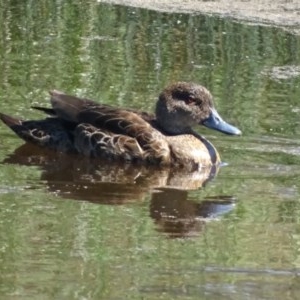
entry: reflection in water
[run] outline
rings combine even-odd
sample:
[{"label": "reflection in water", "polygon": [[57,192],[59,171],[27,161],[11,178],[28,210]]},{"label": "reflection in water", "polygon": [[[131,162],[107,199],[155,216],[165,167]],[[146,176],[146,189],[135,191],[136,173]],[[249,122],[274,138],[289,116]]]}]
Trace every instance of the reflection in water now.
[{"label": "reflection in water", "polygon": [[88,159],[88,158],[55,153],[29,144],[24,144],[5,160],[4,163],[17,164],[40,167],[42,171],[41,180],[47,183],[48,190],[64,198],[87,201],[99,204],[107,204],[114,205],[123,204],[133,201],[143,200],[146,194],[151,191],[150,215],[155,221],[158,226],[158,231],[166,233],[174,237],[193,236],[202,231],[205,219],[212,218],[229,211],[233,208],[234,202],[231,197],[217,197],[213,199],[207,199],[199,203],[188,199],[188,190],[198,189],[202,187],[218,173],[218,167],[205,168],[197,172],[189,172],[182,170],[176,170],[139,165],[123,164],[113,162],[109,164],[103,160]]},{"label": "reflection in water", "polygon": [[214,218],[231,210],[234,205],[234,201],[232,197],[224,197],[220,196],[213,199],[207,199],[199,203],[194,201],[187,200],[187,191],[183,191],[170,189],[163,189],[161,192],[153,193],[151,198],[150,211],[151,217],[155,220],[158,225],[158,230],[169,234],[169,236],[173,237],[196,236],[202,231],[206,221]]}]

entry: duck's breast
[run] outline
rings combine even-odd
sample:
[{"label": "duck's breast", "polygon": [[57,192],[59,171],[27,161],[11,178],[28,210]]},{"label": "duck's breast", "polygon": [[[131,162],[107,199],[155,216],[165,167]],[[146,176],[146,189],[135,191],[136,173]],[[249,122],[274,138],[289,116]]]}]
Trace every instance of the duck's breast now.
[{"label": "duck's breast", "polygon": [[183,135],[171,136],[167,137],[170,147],[172,154],[173,160],[174,160],[173,164],[181,165],[185,167],[192,168],[196,166],[201,167],[206,166],[210,166],[220,163],[220,158],[218,153],[215,148],[210,142],[203,138],[200,139],[190,134],[185,134]]}]

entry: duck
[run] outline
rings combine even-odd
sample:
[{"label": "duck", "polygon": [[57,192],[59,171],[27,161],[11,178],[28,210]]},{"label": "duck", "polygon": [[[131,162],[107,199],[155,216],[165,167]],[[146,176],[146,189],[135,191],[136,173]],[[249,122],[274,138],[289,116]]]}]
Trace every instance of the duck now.
[{"label": "duck", "polygon": [[213,144],[200,134],[193,130],[194,126],[201,125],[231,135],[240,135],[241,131],[236,127],[224,121],[218,113],[214,105],[212,95],[207,88],[199,84],[190,82],[176,82],[163,89],[158,98],[154,114],[129,108],[119,108],[104,104],[88,99],[76,97],[56,90],[50,91],[50,98],[51,108],[36,106],[31,107],[46,114],[45,118],[38,120],[25,120],[0,113],[0,119],[21,138],[26,142],[60,152],[80,154],[92,158],[102,158],[109,161],[113,160],[162,166],[181,167],[193,170],[208,166],[213,166],[221,163],[220,156]]}]

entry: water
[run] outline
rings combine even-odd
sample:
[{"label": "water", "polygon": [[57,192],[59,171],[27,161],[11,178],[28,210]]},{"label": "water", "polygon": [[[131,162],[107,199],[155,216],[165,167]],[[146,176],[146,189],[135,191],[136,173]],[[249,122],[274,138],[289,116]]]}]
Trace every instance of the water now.
[{"label": "water", "polygon": [[208,87],[214,95],[217,108],[224,119],[238,126],[243,132],[243,137],[230,137],[205,129],[199,129],[216,147],[227,165],[218,170],[207,170],[200,174],[171,173],[147,168],[110,164],[56,154],[25,145],[4,126],[0,126],[1,143],[0,148],[0,298],[7,299],[297,299],[299,294],[300,204],[299,200],[300,128],[299,118],[300,104],[300,38],[278,28],[256,26],[201,15],[169,14],[77,0],[67,2],[44,0],[0,3],[0,111],[25,118],[40,118],[40,113],[29,109],[31,105],[46,105],[48,97],[47,91],[54,88],[114,105],[131,107],[152,111],[158,93],[167,83],[178,80],[196,81]]}]

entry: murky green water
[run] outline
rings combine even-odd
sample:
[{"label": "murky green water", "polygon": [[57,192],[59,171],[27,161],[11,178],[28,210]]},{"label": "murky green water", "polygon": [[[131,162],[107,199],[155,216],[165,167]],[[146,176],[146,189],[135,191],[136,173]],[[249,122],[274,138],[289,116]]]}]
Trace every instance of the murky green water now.
[{"label": "murky green water", "polygon": [[27,118],[39,118],[40,114],[29,109],[31,104],[47,104],[47,91],[54,88],[115,105],[152,110],[158,93],[169,82],[177,80],[197,81],[208,87],[214,95],[220,115],[243,130],[242,138],[230,137],[204,129],[199,130],[214,143],[227,165],[216,174],[176,174],[138,167],[98,164],[81,158],[58,155],[27,146],[19,148],[23,143],[4,126],[0,126],[0,292],[2,299],[297,299],[300,291],[300,182],[300,37],[275,28],[252,26],[205,16],[171,14],[100,4],[95,1],[0,1],[0,111]]}]

